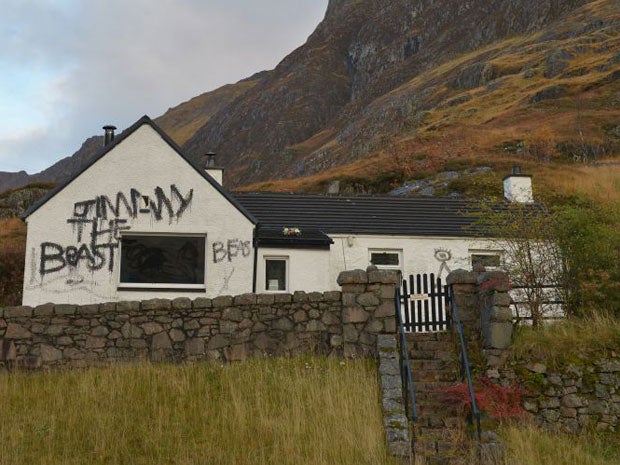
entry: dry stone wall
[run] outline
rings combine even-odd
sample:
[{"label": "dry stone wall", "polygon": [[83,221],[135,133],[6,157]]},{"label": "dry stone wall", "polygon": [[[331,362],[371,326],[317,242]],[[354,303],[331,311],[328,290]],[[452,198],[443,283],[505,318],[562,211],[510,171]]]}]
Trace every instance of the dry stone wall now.
[{"label": "dry stone wall", "polygon": [[181,361],[210,360],[226,362],[255,357],[317,353],[326,355],[351,356],[376,354],[377,334],[395,331],[393,296],[398,277],[395,272],[370,269],[343,272],[338,279],[343,291],[283,294],[249,294],[196,299],[178,298],[173,300],[155,299],[139,302],[121,302],[79,306],[46,304],[33,308],[24,306],[0,309],[0,362],[9,367],[37,368],[56,366],[87,366],[122,361]]},{"label": "dry stone wall", "polygon": [[548,360],[516,360],[511,356],[512,316],[510,311],[509,280],[505,273],[496,271],[479,273],[457,269],[449,275],[447,281],[452,287],[465,329],[470,359],[475,362],[477,371],[503,386],[519,386],[524,393],[522,404],[524,410],[530,413],[541,427],[578,434],[585,428],[593,428],[599,431],[617,431],[620,418],[620,359],[613,350],[607,358],[592,359],[584,358],[578,365],[574,364],[551,369]]},{"label": "dry stone wall", "polygon": [[490,373],[500,383],[506,385],[514,384],[516,381],[524,387],[525,393],[522,404],[525,410],[533,415],[537,424],[547,429],[564,431],[569,433],[578,434],[584,429],[594,429],[598,431],[618,431],[620,415],[620,360],[617,358],[596,360],[580,366],[572,364],[558,369],[548,369],[547,364],[539,361],[534,363],[516,362]]}]

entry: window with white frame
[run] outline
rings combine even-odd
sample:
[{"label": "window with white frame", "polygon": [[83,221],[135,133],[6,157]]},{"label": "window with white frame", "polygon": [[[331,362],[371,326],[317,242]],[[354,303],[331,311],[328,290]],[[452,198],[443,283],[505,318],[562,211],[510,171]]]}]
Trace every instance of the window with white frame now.
[{"label": "window with white frame", "polygon": [[477,268],[482,266],[487,270],[494,270],[499,269],[502,265],[502,251],[474,250],[470,250],[470,258],[472,269]]},{"label": "window with white frame", "polygon": [[119,288],[160,288],[205,289],[205,249],[206,237],[195,235],[140,235],[128,234],[121,237],[120,252],[120,265]]},{"label": "window with white frame", "polygon": [[265,257],[265,290],[271,292],[286,291],[288,288],[288,257]]},{"label": "window with white frame", "polygon": [[369,249],[369,260],[371,264],[376,266],[381,269],[397,270],[402,271],[402,250],[378,249]]}]

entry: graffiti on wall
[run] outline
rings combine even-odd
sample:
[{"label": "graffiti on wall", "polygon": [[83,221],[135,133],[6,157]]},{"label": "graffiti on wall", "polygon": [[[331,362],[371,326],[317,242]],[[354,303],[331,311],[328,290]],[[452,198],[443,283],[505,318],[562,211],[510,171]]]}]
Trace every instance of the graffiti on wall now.
[{"label": "graffiti on wall", "polygon": [[213,250],[213,263],[219,263],[225,261],[231,262],[234,258],[241,257],[248,257],[251,252],[251,241],[244,241],[240,239],[230,239],[226,241],[226,243],[219,241],[214,242],[212,246]]},{"label": "graffiti on wall", "polygon": [[448,263],[452,258],[452,254],[451,250],[447,249],[439,248],[440,249],[435,249],[434,256],[436,260],[440,263],[440,266],[437,275],[440,279],[445,271],[446,274],[450,274],[451,270]]},{"label": "graffiti on wall", "polygon": [[72,215],[65,220],[73,229],[75,240],[74,244],[64,245],[52,242],[41,242],[40,247],[40,259],[38,272],[41,276],[58,272],[66,268],[76,268],[82,263],[91,271],[106,269],[113,272],[115,253],[119,246],[121,232],[131,229],[128,220],[137,218],[141,215],[149,215],[156,223],[165,220],[171,223],[180,220],[193,201],[193,188],[184,194],[172,183],[168,195],[160,186],[155,187],[152,197],[132,188],[127,192],[118,192],[113,199],[105,195],[99,195],[90,199],[74,202]]}]

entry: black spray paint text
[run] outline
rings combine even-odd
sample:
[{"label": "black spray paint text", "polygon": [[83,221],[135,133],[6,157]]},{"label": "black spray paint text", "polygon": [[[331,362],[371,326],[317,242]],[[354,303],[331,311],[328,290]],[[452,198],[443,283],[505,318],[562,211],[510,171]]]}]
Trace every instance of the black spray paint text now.
[{"label": "black spray paint text", "polygon": [[184,213],[191,204],[193,197],[193,188],[184,196],[173,183],[170,187],[170,196],[166,195],[161,187],[157,186],[152,199],[132,187],[127,195],[118,191],[113,202],[107,195],[99,195],[92,199],[74,203],[72,216],[65,221],[73,227],[76,238],[76,244],[67,246],[51,242],[40,243],[40,258],[39,273],[43,275],[60,271],[67,266],[76,267],[81,263],[85,263],[89,270],[99,270],[106,266],[109,271],[113,271],[115,251],[119,246],[121,231],[131,229],[126,218],[137,218],[139,214],[150,214],[155,221],[162,221],[165,217],[171,224],[173,220],[180,220]]},{"label": "black spray paint text", "polygon": [[212,247],[213,251],[213,263],[219,263],[227,259],[230,263],[235,258],[239,256],[246,257],[250,255],[251,249],[250,241],[245,241],[238,239],[228,239],[225,244],[219,241],[213,243]]}]

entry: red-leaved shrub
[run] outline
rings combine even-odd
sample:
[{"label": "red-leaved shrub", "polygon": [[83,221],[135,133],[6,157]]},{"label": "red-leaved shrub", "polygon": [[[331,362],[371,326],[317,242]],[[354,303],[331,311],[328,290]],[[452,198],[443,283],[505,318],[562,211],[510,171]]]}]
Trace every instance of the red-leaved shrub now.
[{"label": "red-leaved shrub", "polygon": [[[474,384],[474,394],[477,405],[480,410],[487,413],[492,419],[499,420],[519,418],[524,416],[525,412],[521,405],[521,399],[523,395],[523,391],[517,386],[503,387],[494,383],[488,377],[480,377]],[[442,389],[445,402],[452,405],[457,405],[467,411],[471,411],[471,401],[468,386],[465,382],[460,384]]]}]

